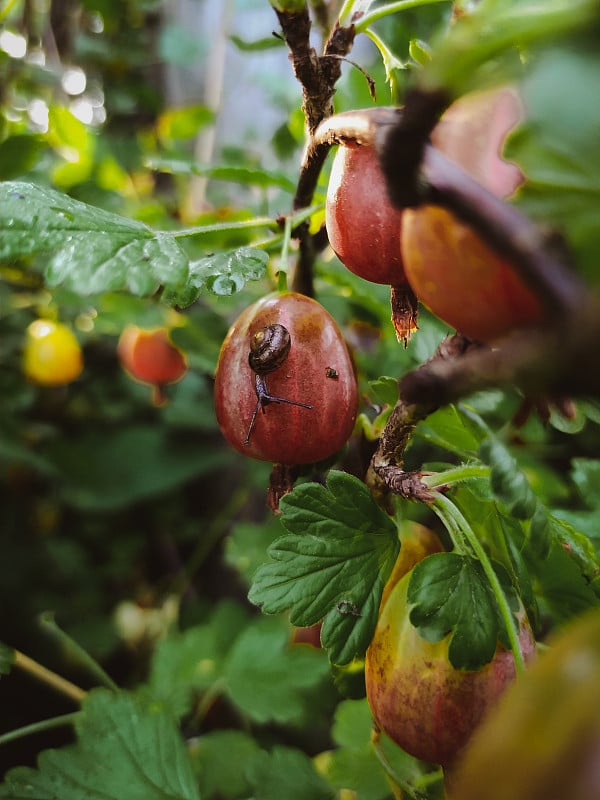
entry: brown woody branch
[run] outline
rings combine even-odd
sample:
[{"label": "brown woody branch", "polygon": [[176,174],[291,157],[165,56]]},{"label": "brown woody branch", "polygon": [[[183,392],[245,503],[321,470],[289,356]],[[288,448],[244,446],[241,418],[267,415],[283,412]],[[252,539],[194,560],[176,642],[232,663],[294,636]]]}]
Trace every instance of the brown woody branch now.
[{"label": "brown woody branch", "polygon": [[401,209],[428,203],[444,207],[473,228],[496,252],[505,257],[546,306],[548,323],[536,330],[518,331],[492,348],[474,345],[459,334],[444,341],[433,359],[402,378],[399,384],[399,399],[383,432],[369,469],[368,481],[378,494],[393,493],[428,502],[432,495],[418,473],[406,473],[403,468],[404,452],[416,425],[436,409],[481,389],[496,386],[518,386],[531,398],[547,397],[583,396],[600,397],[600,374],[595,368],[600,331],[600,298],[591,295],[569,264],[564,243],[529,220],[515,208],[497,198],[428,143],[429,135],[445,105],[444,96],[412,93],[405,108],[380,108],[341,114],[322,122],[311,142],[314,149],[351,140],[375,146],[380,156],[392,202]]},{"label": "brown woody branch", "polygon": [[462,358],[444,362],[431,362],[404,376],[400,382],[400,392],[404,402],[425,404],[435,402],[442,406],[485,388],[518,386],[529,397],[534,399],[542,397],[560,398],[575,397],[600,398],[600,371],[597,367],[600,338],[600,295],[591,292],[575,318],[566,322],[557,316],[549,326],[514,332],[491,348],[484,348],[467,352]]},{"label": "brown woody branch", "polygon": [[[309,142],[302,161],[299,178],[293,204],[294,211],[309,206],[312,200],[319,176],[329,149],[328,146],[313,148],[310,143],[315,130],[322,121],[333,114],[333,100],[335,85],[341,74],[341,61],[351,50],[355,35],[354,26],[342,27],[336,24],[325,43],[322,55],[318,55],[310,43],[311,22],[308,9],[306,5],[302,12],[294,13],[276,11],[284,38],[290,51],[290,58],[294,73],[302,88],[302,108],[306,121]],[[315,243],[305,222],[293,232],[299,243],[299,255],[292,282],[293,290],[313,296],[312,272],[316,253]]]},{"label": "brown woody branch", "polygon": [[316,148],[353,141],[374,146],[380,155],[392,202],[400,209],[429,203],[443,207],[468,224],[497,252],[511,261],[515,269],[546,305],[549,310],[563,315],[575,313],[586,298],[586,288],[568,265],[564,244],[554,235],[541,229],[516,209],[495,196],[425,140],[437,116],[434,111],[440,107],[436,99],[429,108],[425,102],[417,106],[423,113],[424,123],[420,125],[418,114],[406,115],[406,109],[382,107],[339,114],[324,121],[315,133],[311,145]]},{"label": "brown woody branch", "polygon": [[[414,393],[409,397],[405,396],[400,383],[399,398],[382,433],[376,450],[372,457],[367,477],[367,482],[375,494],[383,498],[389,492],[411,499],[416,499],[426,502],[432,499],[432,492],[421,480],[422,472],[404,472],[404,452],[417,424],[444,404],[443,399],[436,396],[435,392]],[[454,364],[472,350],[477,351],[479,346],[460,334],[456,334],[444,339],[430,360],[409,375],[417,375],[423,371],[435,371],[436,367],[442,369],[447,365]]]}]

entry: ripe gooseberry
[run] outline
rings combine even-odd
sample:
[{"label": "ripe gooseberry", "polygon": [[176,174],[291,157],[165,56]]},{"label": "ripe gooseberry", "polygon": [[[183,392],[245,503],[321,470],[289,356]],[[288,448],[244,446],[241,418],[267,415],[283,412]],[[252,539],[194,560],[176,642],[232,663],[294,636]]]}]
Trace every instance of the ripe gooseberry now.
[{"label": "ripe gooseberry", "polygon": [[[470,338],[488,343],[515,328],[541,321],[543,313],[540,301],[524,283],[509,263],[498,255],[468,226],[460,222],[449,211],[436,206],[426,205],[415,209],[406,209],[402,216],[401,250],[407,278],[418,298],[437,316]],[[504,161],[501,154],[505,138],[521,119],[522,109],[517,93],[511,88],[503,88],[465,96],[449,108],[432,134],[432,141],[439,150],[461,166],[491,192],[502,198],[511,195],[523,179],[516,165]]]},{"label": "ripe gooseberry", "polygon": [[[452,765],[484,717],[515,677],[514,655],[499,645],[491,662],[476,672],[453,668],[448,656],[449,636],[436,643],[424,640],[410,621],[407,591],[412,569],[394,585],[380,613],[375,632],[366,654],[365,677],[368,702],[378,727],[411,756],[446,767]],[[531,630],[523,615],[520,620],[519,642],[525,659],[530,660],[535,652],[535,644]]]},{"label": "ripe gooseberry", "polygon": [[400,246],[400,226],[402,211],[394,207],[389,200],[384,176],[374,147],[350,141],[339,146],[332,164],[326,200],[326,227],[330,244],[339,259],[350,271],[366,280],[392,286],[392,319],[399,340],[407,340],[416,328],[416,298],[405,276]]},{"label": "ripe gooseberry", "polygon": [[142,329],[133,324],[128,326],[122,331],[117,347],[117,352],[121,365],[136,380],[153,386],[153,401],[157,406],[166,403],[165,386],[179,381],[187,371],[187,364],[184,354],[170,339],[168,330],[163,327],[152,329]]},{"label": "ripe gooseberry", "polygon": [[547,640],[547,647],[533,666],[510,690],[478,730],[458,763],[456,772],[452,775],[451,796],[457,800],[527,800],[540,799],[596,800],[600,795],[600,774],[598,770],[598,754],[600,747],[600,617],[596,607],[561,626]]},{"label": "ripe gooseberry", "polygon": [[67,384],[75,380],[83,370],[83,357],[80,344],[70,328],[61,323],[43,319],[39,319],[32,322],[27,329],[23,357],[23,369],[26,376],[35,383],[45,386],[58,386]]},{"label": "ripe gooseberry", "polygon": [[[346,344],[334,320],[318,302],[298,293],[286,292],[268,295],[243,311],[231,327],[222,345],[216,370],[214,392],[217,421],[226,440],[239,452],[256,459],[290,465],[317,462],[334,455],[349,439],[356,418],[358,397],[355,370]],[[254,344],[267,341],[262,332],[269,326],[283,326],[289,332],[289,351],[275,368],[262,376],[271,400],[261,404],[258,394],[257,373],[250,365],[249,355]]]}]

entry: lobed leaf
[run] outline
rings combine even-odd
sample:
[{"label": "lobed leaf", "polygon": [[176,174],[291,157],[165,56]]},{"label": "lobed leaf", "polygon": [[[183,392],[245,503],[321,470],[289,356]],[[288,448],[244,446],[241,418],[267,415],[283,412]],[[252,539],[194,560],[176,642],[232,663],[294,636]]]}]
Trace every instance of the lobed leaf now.
[{"label": "lobed leaf", "polygon": [[458,455],[464,459],[472,458],[477,452],[481,439],[481,431],[476,428],[467,415],[458,407],[454,405],[447,405],[432,414],[424,421],[419,423],[415,431],[416,435],[435,445]]},{"label": "lobed leaf", "polygon": [[334,791],[318,773],[309,757],[298,749],[276,745],[270,753],[264,752],[252,761],[248,771],[250,782],[255,788],[253,796],[254,800],[314,800],[334,800]]},{"label": "lobed leaf", "polygon": [[[208,623],[194,626],[182,632],[174,632],[159,642],[153,655],[148,683],[148,690],[153,699],[161,701],[174,715],[181,717],[191,712],[194,694],[199,694],[208,690],[220,679],[226,654],[247,621],[247,611],[233,602],[223,602],[216,607]],[[222,631],[226,631],[226,641],[222,636]]]},{"label": "lobed leaf", "polygon": [[485,463],[489,464],[492,469],[490,479],[492,489],[495,495],[507,508],[513,516],[519,519],[529,519],[534,515],[539,501],[532,490],[526,477],[520,469],[516,461],[505,446],[496,437],[489,437],[482,442],[479,451],[480,456]]},{"label": "lobed leaf", "polygon": [[300,626],[311,625],[323,620],[321,640],[334,664],[346,664],[365,653],[375,627],[382,590],[399,552],[399,542],[395,525],[374,501],[366,485],[354,477],[338,471],[330,471],[326,486],[310,482],[299,486],[281,500],[282,523],[289,533],[276,540],[268,550],[273,562],[262,565],[256,574],[248,597],[267,613],[278,613],[289,609],[291,623]]},{"label": "lobed leaf", "polygon": [[82,295],[125,289],[136,295],[152,294],[161,284],[176,287],[185,281],[188,271],[188,258],[172,234],[155,232],[142,223],[86,204],[48,188],[24,182],[0,182],[0,259],[9,260],[46,252],[50,257],[44,272],[47,284],[52,287],[61,284]]},{"label": "lobed leaf", "polygon": [[198,776],[200,791],[203,798],[226,798],[230,800],[252,797],[252,787],[247,776],[253,762],[262,752],[257,742],[250,734],[240,730],[226,729],[208,732],[197,738],[193,744],[190,755],[193,767]]},{"label": "lobed leaf", "polygon": [[[410,620],[424,639],[433,642],[441,641],[447,635],[451,636],[448,653],[450,661],[455,668],[473,670],[481,668],[493,659],[499,637],[507,645],[504,627],[495,598],[479,561],[470,557],[451,552],[431,555],[415,566],[410,578],[407,597],[413,607],[410,612]],[[503,568],[494,564],[514,612],[519,608],[518,599]]]},{"label": "lobed leaf", "polygon": [[232,251],[220,252],[190,263],[188,276],[184,286],[176,290],[166,291],[163,295],[165,302],[182,307],[188,306],[197,300],[202,293],[208,291],[221,296],[231,295],[241,290],[249,280],[260,280],[265,274],[269,256],[265,251],[250,247],[241,247]]},{"label": "lobed leaf", "polygon": [[37,769],[21,767],[10,770],[0,788],[0,797],[13,800],[123,800],[125,791],[127,800],[200,800],[190,763],[183,742],[171,716],[164,709],[150,708],[129,693],[95,689],[88,694],[76,726],[77,744],[60,750],[46,750],[39,756]]},{"label": "lobed leaf", "polygon": [[238,636],[223,668],[223,677],[230,700],[249,717],[259,723],[274,722],[300,725],[308,718],[315,716],[315,693],[329,677],[329,667],[323,652],[315,648],[299,647],[290,647],[290,629],[280,618],[262,617]]}]

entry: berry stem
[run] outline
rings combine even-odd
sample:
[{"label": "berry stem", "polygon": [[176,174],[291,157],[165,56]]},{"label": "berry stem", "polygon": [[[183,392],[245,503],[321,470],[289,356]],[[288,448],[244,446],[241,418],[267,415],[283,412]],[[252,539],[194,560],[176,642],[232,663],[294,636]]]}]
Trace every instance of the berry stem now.
[{"label": "berry stem", "polygon": [[48,669],[18,650],[15,650],[14,662],[14,666],[20,669],[41,682],[50,687],[79,704],[86,697],[86,692],[76,685],[54,672]]},{"label": "berry stem", "polygon": [[491,471],[489,467],[485,465],[471,463],[462,465],[431,475],[424,475],[421,480],[431,489],[449,486],[475,478],[488,478]]},{"label": "berry stem", "polygon": [[376,21],[389,15],[402,11],[443,2],[447,2],[447,0],[396,0],[395,2],[391,2],[386,5],[381,6],[365,14],[355,21],[355,27],[356,33],[363,33]]},{"label": "berry stem", "polygon": [[284,231],[282,243],[279,269],[277,275],[277,288],[279,292],[283,292],[287,291],[287,277],[289,269],[289,250],[292,230],[291,217],[287,216],[285,219],[284,227]]},{"label": "berry stem", "polygon": [[46,628],[79,663],[101,684],[114,691],[118,691],[119,687],[94,658],[70,636],[58,626],[52,613],[46,612],[40,616],[40,622],[42,627]]},{"label": "berry stem", "polygon": [[0,746],[24,737],[61,727],[74,724],[82,712],[73,712],[68,714],[58,716],[37,722],[21,727],[0,735]]},{"label": "berry stem", "polygon": [[427,800],[428,794],[422,792],[400,775],[390,762],[385,753],[381,744],[380,736],[378,732],[373,732],[371,739],[371,744],[374,753],[388,778],[401,792],[400,797],[404,797],[405,795],[413,800]]}]

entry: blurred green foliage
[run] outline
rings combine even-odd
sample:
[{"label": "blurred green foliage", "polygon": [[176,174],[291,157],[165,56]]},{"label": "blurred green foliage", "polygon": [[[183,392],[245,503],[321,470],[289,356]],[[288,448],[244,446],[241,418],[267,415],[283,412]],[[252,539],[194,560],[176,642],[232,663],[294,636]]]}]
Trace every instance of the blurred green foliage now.
[{"label": "blurred green foliage", "polygon": [[[246,599],[254,578],[278,573],[277,558],[259,570],[285,534],[301,552],[313,534],[298,523],[331,466],[363,478],[378,430],[395,399],[396,379],[431,356],[447,328],[423,309],[419,331],[407,349],[400,347],[390,326],[388,287],[364,284],[325,250],[316,261],[317,298],[336,318],[354,352],[362,398],[360,422],[348,447],[331,463],[305,469],[280,523],[264,506],[270,465],[247,462],[222,442],[212,407],[212,380],[222,339],[238,311],[274,287],[283,241],[276,217],[290,211],[304,136],[299,87],[280,78],[290,70],[285,49],[267,35],[276,22],[268,2],[233,2],[233,16],[260,11],[265,25],[252,41],[234,26],[224,31],[230,53],[261,70],[265,108],[254,109],[260,137],[248,132],[214,141],[208,162],[198,161],[198,142],[222,120],[200,87],[213,45],[209,34],[198,40],[156,0],[62,0],[48,4],[17,0],[0,6],[0,508],[0,639],[87,689],[97,684],[68,642],[71,636],[122,686],[122,691],[91,690],[75,723],[76,744],[69,727],[2,743],[3,732],[74,710],[70,701],[10,667],[13,653],[0,652],[0,770],[29,764],[48,746],[36,769],[14,770],[0,787],[0,797],[24,797],[32,784],[41,795],[73,800],[101,797],[253,798],[386,800],[392,796],[386,771],[431,799],[441,796],[440,774],[383,740],[378,759],[370,743],[370,714],[363,696],[361,653],[342,670],[330,670],[326,650],[295,642],[294,602],[279,598],[273,616],[265,617]],[[456,492],[457,504],[487,548],[513,577],[540,635],[597,603],[600,413],[594,402],[579,402],[574,421],[554,413],[545,425],[533,414],[518,430],[511,421],[523,402],[517,390],[481,392],[457,407],[444,408],[418,426],[407,452],[407,467],[446,470],[471,462],[490,469],[497,480],[473,480]],[[578,132],[578,158],[561,160],[566,123],[547,134],[553,85],[566,95],[575,74],[586,74],[582,90],[598,94],[596,54],[559,51],[536,59],[527,82],[536,115],[511,141],[511,152],[536,178],[519,202],[539,218],[566,219],[587,277],[594,271],[594,196],[598,169],[583,179],[600,104],[589,102]],[[451,3],[438,3],[374,22],[371,40],[358,39],[356,57],[377,83],[377,103],[395,103],[448,29]],[[182,381],[166,388],[168,404],[153,406],[151,390],[122,371],[116,350],[119,334],[130,322],[145,327],[167,326],[190,366]],[[69,386],[45,389],[27,381],[21,367],[24,330],[37,317],[57,318],[73,327],[84,351],[85,372]],[[333,502],[318,524],[351,538],[359,577],[380,588],[397,551],[394,542],[365,547],[382,511],[363,504],[356,531]],[[372,104],[364,74],[347,64],[335,98],[338,111]],[[179,104],[170,93],[168,76],[173,68],[192,71],[199,88],[192,102]],[[395,520],[416,519],[444,532],[436,517],[422,505],[398,502]],[[349,618],[328,637],[338,655],[355,628],[365,630]],[[311,224],[320,225],[328,164],[319,182]],[[310,599],[325,588],[312,575],[295,589]],[[39,614],[52,610],[64,636],[39,625]],[[481,441],[496,434],[505,442],[499,450],[480,451]],[[272,605],[273,586],[253,586],[261,602]],[[550,189],[544,179],[549,161],[556,167]],[[275,82],[271,61],[259,61],[266,54],[280,60]],[[545,130],[542,150],[537,149],[537,125]],[[312,545],[310,570],[323,553]],[[335,592],[326,598],[335,623]],[[376,615],[377,595],[370,592],[371,616]]]}]

